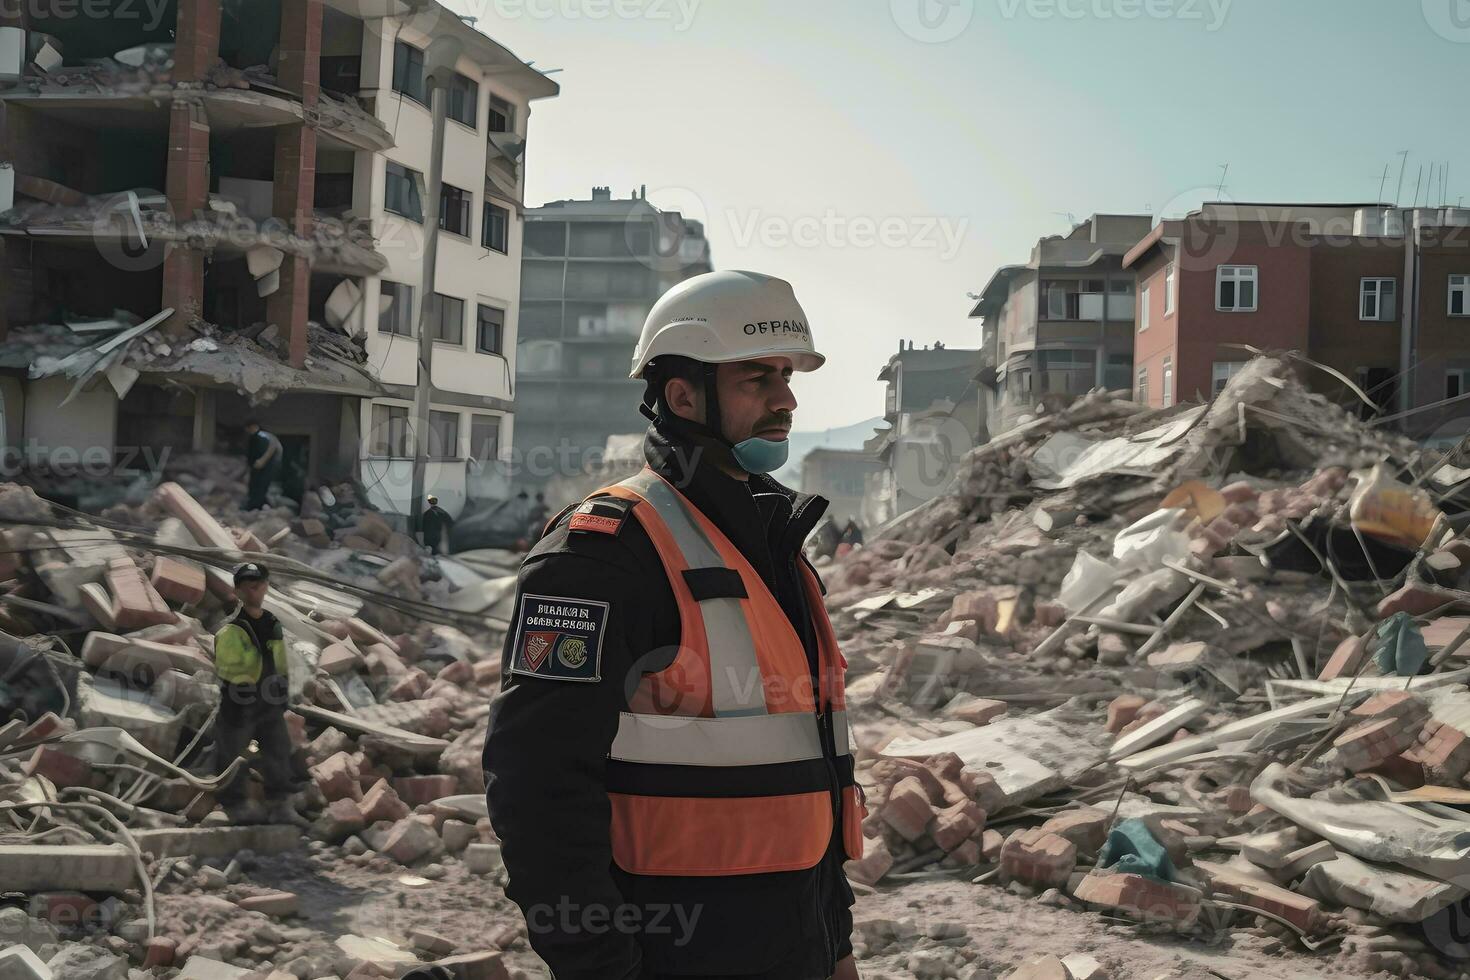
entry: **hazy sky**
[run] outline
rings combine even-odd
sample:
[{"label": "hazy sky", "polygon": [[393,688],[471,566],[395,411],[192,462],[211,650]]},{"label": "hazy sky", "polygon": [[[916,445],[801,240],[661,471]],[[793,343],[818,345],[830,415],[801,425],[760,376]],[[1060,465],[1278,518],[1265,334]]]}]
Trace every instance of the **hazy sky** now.
[{"label": "hazy sky", "polygon": [[1392,165],[1386,197],[1394,198],[1401,150],[1411,150],[1402,203],[1409,204],[1421,163],[1450,162],[1449,200],[1470,195],[1470,0],[446,0],[521,57],[555,73],[562,95],[533,105],[529,133],[527,204],[588,195],[592,185],[610,185],[620,198],[646,183],[651,202],[705,220],[716,268],[748,268],[791,279],[829,362],[797,385],[799,430],[840,426],[883,412],[877,372],[902,338],[960,346],[979,344],[966,293],[980,290],[998,265],[1025,262],[1036,239],[1100,211],[1176,215],[1213,196],[1222,164],[1230,164],[1224,197],[1235,200],[1376,200],[1385,165]]}]

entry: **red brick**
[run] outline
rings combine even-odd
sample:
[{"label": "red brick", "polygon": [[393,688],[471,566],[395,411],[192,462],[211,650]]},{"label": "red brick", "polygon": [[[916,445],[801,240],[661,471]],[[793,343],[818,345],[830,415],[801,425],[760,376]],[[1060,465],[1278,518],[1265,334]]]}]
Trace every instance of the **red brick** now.
[{"label": "red brick", "polygon": [[159,594],[168,600],[187,605],[201,602],[206,594],[206,581],[202,567],[174,558],[161,556],[156,558],[150,581]]},{"label": "red brick", "polygon": [[424,696],[431,682],[427,674],[419,668],[411,668],[394,682],[388,689],[385,696],[390,701],[411,701],[416,700]]},{"label": "red brick", "polygon": [[1125,694],[1117,697],[1109,704],[1106,728],[1109,733],[1118,734],[1123,728],[1132,723],[1147,701],[1143,696],[1131,694]]},{"label": "red brick", "polygon": [[47,712],[28,727],[16,738],[13,745],[20,746],[76,731],[74,719],[62,719],[53,712]]},{"label": "red brick", "polygon": [[113,596],[113,618],[119,628],[125,631],[140,629],[153,625],[173,623],[177,616],[167,605],[142,572],[130,558],[118,558],[111,562],[104,577]]},{"label": "red brick", "polygon": [[1357,636],[1348,636],[1340,642],[1319,676],[1319,680],[1330,680],[1342,677],[1356,676],[1363,664],[1367,651],[1367,641],[1365,637]]},{"label": "red brick", "polygon": [[75,756],[70,755],[48,745],[39,746],[21,769],[26,777],[37,775],[43,776],[60,788],[90,785],[91,768],[87,762]]},{"label": "red brick", "polygon": [[1319,902],[1281,887],[1243,875],[1224,865],[1201,861],[1196,863],[1197,868],[1204,873],[1214,891],[1227,895],[1230,900],[1285,918],[1302,931],[1312,935],[1323,926]]},{"label": "red brick", "polygon": [[435,680],[446,681],[457,686],[469,685],[474,680],[474,665],[468,661],[460,660],[455,660],[440,670],[435,676]]},{"label": "red brick", "polygon": [[32,917],[46,920],[61,929],[72,929],[96,923],[99,907],[96,901],[83,893],[74,891],[43,892],[32,896],[29,911]]},{"label": "red brick", "polygon": [[1140,875],[1094,871],[1083,878],[1073,893],[1075,898],[1090,905],[1112,909],[1142,921],[1171,923],[1180,927],[1190,927],[1199,916],[1201,895],[1197,890],[1181,885],[1157,881]]},{"label": "red brick", "polygon": [[392,779],[392,787],[402,801],[411,808],[426,804],[438,799],[456,794],[458,787],[458,780],[453,775],[416,775]]},{"label": "red brick", "polygon": [[1052,833],[1070,841],[1084,854],[1095,854],[1101,849],[1106,838],[1111,815],[1108,811],[1093,806],[1064,812],[1047,820],[1040,829]]},{"label": "red brick", "polygon": [[146,970],[156,967],[166,968],[172,966],[175,960],[177,949],[177,941],[166,937],[155,937],[146,941],[141,967]]},{"label": "red brick", "polygon": [[299,900],[296,894],[283,891],[273,891],[241,899],[236,904],[244,910],[259,912],[274,917],[283,917],[299,914]]},{"label": "red brick", "polygon": [[999,831],[988,829],[982,832],[980,843],[982,860],[987,863],[998,863],[1005,838]]},{"label": "red brick", "polygon": [[1460,600],[1462,594],[1415,584],[1407,584],[1385,598],[1379,604],[1376,611],[1379,619],[1385,619],[1400,611],[1406,612],[1413,616],[1422,616],[1434,610],[1449,611],[1453,609],[1464,611],[1466,605]]},{"label": "red brick", "polygon": [[938,812],[935,816],[928,830],[929,835],[936,845],[946,852],[952,851],[983,830],[984,811],[972,802],[966,801],[954,805]]},{"label": "red brick", "polygon": [[359,806],[368,825],[381,821],[396,821],[408,815],[411,810],[398,796],[386,779],[380,779],[363,794]]},{"label": "red brick", "polygon": [[929,800],[921,782],[917,777],[910,776],[897,781],[880,811],[884,820],[906,840],[915,841],[923,835],[933,816]]},{"label": "red brick", "polygon": [[309,769],[310,774],[328,801],[346,798],[357,800],[363,799],[357,763],[346,751],[337,753],[315,766]]},{"label": "red brick", "polygon": [[1379,720],[1390,717],[1404,720],[1408,724],[1420,730],[1430,717],[1427,704],[1418,695],[1402,690],[1389,690],[1374,695],[1348,713],[1354,718]]},{"label": "red brick", "polygon": [[1416,756],[1415,749],[1411,748],[1407,751],[1390,757],[1380,765],[1367,771],[1382,776],[1407,789],[1419,788],[1425,784],[1425,766]]},{"label": "red brick", "polygon": [[1411,749],[1408,755],[1423,766],[1425,774],[1431,781],[1439,785],[1455,785],[1461,782],[1470,770],[1470,740],[1465,733],[1451,726],[1432,720],[1427,723],[1418,736],[1416,746]]},{"label": "red brick", "polygon": [[866,837],[864,841],[864,853],[861,859],[847,861],[844,867],[849,879],[863,884],[874,885],[889,871],[894,863],[894,858],[882,837]]},{"label": "red brick", "polygon": [[319,656],[317,666],[328,674],[335,675],[353,672],[363,665],[363,658],[353,647],[346,643],[335,643],[324,648]]},{"label": "red brick", "polygon": [[1017,880],[1041,887],[1062,887],[1066,885],[1075,867],[1077,847],[1068,840],[1038,828],[1013,833],[1002,847],[1000,857],[1001,877],[1003,881]]},{"label": "red brick", "polygon": [[1418,729],[1406,726],[1401,718],[1386,717],[1375,720],[1371,719],[1340,735],[1333,743],[1342,765],[1352,772],[1363,772],[1383,764],[1391,757],[1404,751],[1414,744]]},{"label": "red brick", "polygon": [[1219,491],[1227,504],[1234,504],[1252,502],[1258,497],[1257,490],[1246,481],[1238,481],[1224,487]]},{"label": "red brick", "polygon": [[436,965],[445,967],[456,980],[510,980],[511,975],[503,959],[503,953],[498,951],[484,951],[449,957],[436,961]]}]

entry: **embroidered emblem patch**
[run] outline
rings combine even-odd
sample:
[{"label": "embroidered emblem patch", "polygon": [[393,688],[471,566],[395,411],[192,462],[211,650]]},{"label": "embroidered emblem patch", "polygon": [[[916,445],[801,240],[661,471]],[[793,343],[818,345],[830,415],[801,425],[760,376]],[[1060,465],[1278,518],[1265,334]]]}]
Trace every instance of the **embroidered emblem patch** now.
[{"label": "embroidered emblem patch", "polygon": [[607,621],[609,603],[591,600],[523,594],[517,610],[514,651],[511,661],[511,672],[558,680],[593,682],[600,680],[600,659],[603,634]]},{"label": "embroidered emblem patch", "polygon": [[569,530],[574,531],[592,532],[615,536],[620,532],[623,522],[627,515],[627,502],[612,498],[598,498],[583,503],[577,507],[568,523]]}]

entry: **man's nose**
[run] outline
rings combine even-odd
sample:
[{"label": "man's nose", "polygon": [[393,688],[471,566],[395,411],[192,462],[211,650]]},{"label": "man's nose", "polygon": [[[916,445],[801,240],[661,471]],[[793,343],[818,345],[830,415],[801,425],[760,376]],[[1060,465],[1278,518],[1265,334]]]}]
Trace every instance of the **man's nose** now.
[{"label": "man's nose", "polygon": [[766,405],[769,412],[793,412],[797,406],[797,401],[788,379],[778,379],[775,392]]}]

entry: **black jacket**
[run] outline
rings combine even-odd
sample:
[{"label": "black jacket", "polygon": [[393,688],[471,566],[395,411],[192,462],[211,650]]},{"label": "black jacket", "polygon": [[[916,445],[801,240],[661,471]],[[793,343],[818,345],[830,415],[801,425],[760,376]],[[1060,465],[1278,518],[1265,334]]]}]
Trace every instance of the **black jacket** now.
[{"label": "black jacket", "polygon": [[[844,875],[840,825],[836,826],[824,860],[810,870],[722,877],[629,876],[612,863],[606,767],[619,716],[642,673],[668,667],[679,644],[680,622],[676,602],[654,547],[636,518],[628,515],[617,535],[568,530],[565,513],[529,554],[520,570],[517,616],[523,594],[609,603],[599,683],[574,683],[505,673],[505,688],[493,704],[484,758],[489,810],[510,876],[507,893],[525,912],[531,945],[551,967],[557,980],[633,980],[715,976],[762,980],[817,980],[831,976],[835,962],[850,954],[852,893]],[[661,422],[650,427],[644,448],[650,466],[673,483],[727,536],[765,580],[803,639],[814,671],[817,658],[813,627],[798,574],[802,543],[828,505],[823,498],[794,493],[763,475],[742,483],[705,464],[691,445]],[[516,631],[512,630],[505,647],[508,669]]]}]

